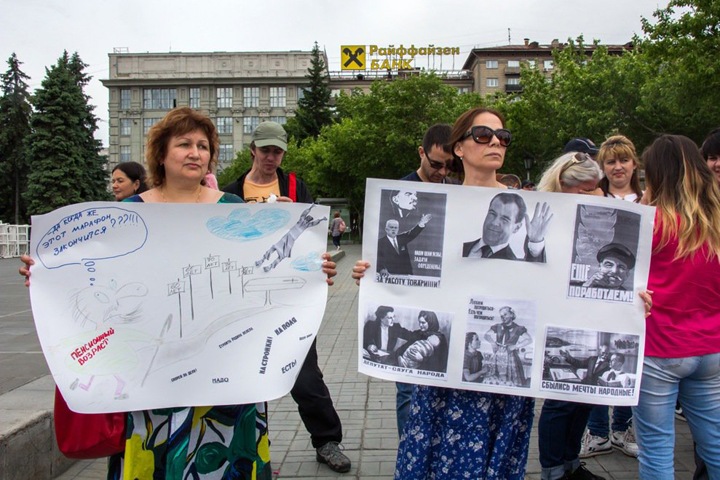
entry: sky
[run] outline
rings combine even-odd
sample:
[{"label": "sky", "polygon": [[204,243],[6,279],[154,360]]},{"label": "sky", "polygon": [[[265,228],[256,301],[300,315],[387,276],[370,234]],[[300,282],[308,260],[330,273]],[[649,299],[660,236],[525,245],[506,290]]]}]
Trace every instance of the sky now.
[{"label": "sky", "polygon": [[667,0],[505,0],[501,1],[475,0],[255,0],[210,0],[201,3],[175,0],[0,0],[0,11],[4,13],[0,35],[0,71],[7,71],[7,60],[14,51],[22,63],[22,70],[31,77],[29,84],[32,90],[41,86],[46,68],[56,63],[63,51],[77,52],[88,66],[85,72],[94,77],[86,89],[100,121],[96,138],[108,145],[108,92],[99,80],[108,78],[108,55],[115,48],[126,48],[130,53],[279,51],[312,49],[315,40],[327,53],[330,71],[340,71],[340,45],[446,46],[460,48],[460,56],[443,58],[443,69],[460,69],[471,49],[509,44],[522,44],[525,37],[544,45],[556,38],[562,42],[583,35],[586,43],[596,39],[608,44],[625,44],[636,34],[642,35],[641,17],[651,19],[655,10],[667,6]]}]

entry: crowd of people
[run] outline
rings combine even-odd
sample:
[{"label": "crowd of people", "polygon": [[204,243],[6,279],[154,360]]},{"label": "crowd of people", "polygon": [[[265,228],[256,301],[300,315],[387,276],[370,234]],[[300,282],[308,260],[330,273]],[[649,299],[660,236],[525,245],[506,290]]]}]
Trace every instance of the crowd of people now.
[{"label": "crowd of people", "polygon": [[[640,479],[673,479],[674,417],[679,401],[695,440],[698,466],[695,478],[720,478],[720,198],[720,129],[712,131],[700,149],[686,136],[660,135],[639,158],[631,141],[620,134],[609,137],[598,148],[588,138],[574,138],[546,170],[537,185],[540,191],[604,196],[656,206],[648,290],[640,295],[645,305],[647,329],[638,407],[614,407],[610,431],[608,407],[545,399],[540,415],[538,437],[543,479],[603,479],[586,468],[581,459],[611,451],[613,447],[638,458]],[[397,416],[399,437],[395,479],[524,479],[536,400],[531,397],[397,383]],[[146,151],[147,174],[140,163],[122,162],[112,171],[112,190],[117,201],[159,203],[231,203],[277,201],[314,202],[306,185],[292,173],[284,173],[280,166],[287,148],[287,134],[280,124],[263,121],[251,135],[252,168],[222,190],[212,188],[219,144],[216,128],[210,118],[189,108],[176,108],[149,130]],[[128,412],[126,451],[110,458],[108,478],[222,478],[222,470],[230,465],[239,478],[271,478],[266,403]],[[534,189],[534,183],[498,174],[513,137],[501,112],[476,107],[462,114],[453,125],[431,126],[419,150],[420,168],[401,180],[509,189]],[[447,367],[448,335],[436,313],[423,309],[414,321],[418,328],[408,329],[396,322],[393,306],[379,306],[363,331],[363,355],[376,362],[439,371]],[[291,393],[320,461],[339,473],[350,471],[351,462],[342,452],[342,426],[319,367],[317,349],[314,341]],[[516,349],[532,341],[510,306],[500,308],[500,322],[485,332],[466,331],[462,380],[473,383],[493,374],[521,387],[527,380]],[[497,216],[510,218],[508,232],[525,220],[527,236],[521,258],[508,250],[505,234],[484,226],[482,238],[465,243],[463,256],[544,262],[544,233],[551,216],[546,206],[538,206],[531,222],[521,197],[506,191],[493,198],[485,223]],[[579,360],[560,350],[566,364],[584,364],[586,381],[605,386],[632,380],[624,370],[625,355],[600,344],[597,356]],[[587,287],[620,288],[636,259],[619,244],[609,243],[597,252],[598,273]],[[407,207],[418,199],[398,191],[390,201],[397,209],[385,225],[389,257],[400,254],[402,235],[412,236],[402,226]],[[331,225],[334,245],[338,248],[342,219],[336,213]],[[24,255],[20,272],[28,286],[33,258]],[[326,253],[322,263],[329,285],[337,271]],[[370,265],[361,259],[352,269],[358,284]],[[479,349],[483,341],[493,346],[493,357],[484,358]],[[426,214],[410,228],[422,230],[433,218]],[[211,444],[223,457],[210,459],[204,453]],[[639,169],[645,166],[645,190],[641,189]],[[389,275],[401,263],[396,261],[384,268]]]}]

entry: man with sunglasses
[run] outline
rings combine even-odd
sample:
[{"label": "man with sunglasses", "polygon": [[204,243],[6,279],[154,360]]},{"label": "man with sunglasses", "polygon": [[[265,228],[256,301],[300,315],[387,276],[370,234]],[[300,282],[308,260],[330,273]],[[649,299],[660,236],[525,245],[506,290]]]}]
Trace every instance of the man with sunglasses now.
[{"label": "man with sunglasses", "polygon": [[421,160],[419,169],[400,179],[403,180],[436,183],[456,183],[446,177],[452,171],[453,159],[452,150],[448,144],[451,132],[451,125],[443,124],[435,124],[428,129],[423,137],[422,146],[418,147],[418,152]]}]

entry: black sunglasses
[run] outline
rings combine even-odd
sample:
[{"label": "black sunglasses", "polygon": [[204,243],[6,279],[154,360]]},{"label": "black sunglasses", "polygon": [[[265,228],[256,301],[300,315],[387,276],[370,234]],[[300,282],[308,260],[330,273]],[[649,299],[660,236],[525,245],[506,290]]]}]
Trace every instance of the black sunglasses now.
[{"label": "black sunglasses", "polygon": [[439,170],[443,168],[446,168],[447,170],[451,170],[452,160],[448,163],[431,159],[427,153],[425,153],[425,156],[431,168],[435,170]]},{"label": "black sunglasses", "polygon": [[487,144],[492,141],[493,135],[497,138],[501,146],[505,147],[509,146],[512,140],[512,135],[510,131],[506,129],[500,129],[494,130],[486,126],[473,126],[462,138],[463,140],[471,136],[476,143],[481,144]]}]

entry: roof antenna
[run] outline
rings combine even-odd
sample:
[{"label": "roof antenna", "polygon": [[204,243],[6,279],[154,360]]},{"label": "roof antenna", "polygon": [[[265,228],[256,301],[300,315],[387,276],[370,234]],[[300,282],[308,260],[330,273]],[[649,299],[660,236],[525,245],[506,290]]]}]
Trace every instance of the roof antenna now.
[{"label": "roof antenna", "polygon": [[510,28],[506,29],[508,30],[508,45],[509,45],[513,44],[511,42],[511,30]]}]

